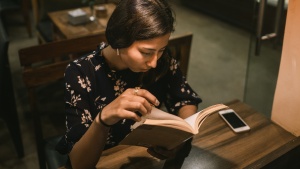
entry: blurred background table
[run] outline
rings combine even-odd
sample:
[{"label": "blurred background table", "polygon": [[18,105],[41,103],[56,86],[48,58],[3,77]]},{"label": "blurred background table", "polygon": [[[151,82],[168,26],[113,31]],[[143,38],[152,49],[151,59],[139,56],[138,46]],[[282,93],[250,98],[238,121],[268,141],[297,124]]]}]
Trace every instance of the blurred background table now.
[{"label": "blurred background table", "polygon": [[[86,23],[78,25],[73,25],[69,23],[68,18],[68,12],[75,9],[73,9],[65,10],[52,12],[48,13],[48,14],[50,18],[53,23],[53,29],[54,35],[53,39],[55,40],[68,39],[86,36],[100,34],[105,32],[106,27],[108,20],[110,17],[116,6],[114,3],[108,3],[106,4],[101,4],[106,7],[107,11],[107,15],[103,17],[97,18],[97,16],[95,21],[90,21]],[[91,14],[91,12],[89,7],[80,8],[86,12],[89,17]],[[98,7],[96,5],[94,8]]]},{"label": "blurred background table", "polygon": [[[300,164],[298,159],[300,154],[300,138],[293,135],[274,123],[269,119],[246,104],[237,100],[236,100],[226,104],[231,108],[235,110],[245,121],[252,129],[248,132],[236,134],[232,131],[219,116],[218,113],[213,114],[205,120],[200,129],[198,134],[194,138],[192,144],[192,149],[189,155],[184,161],[181,168],[188,169],[196,168],[199,169],[204,169],[208,168],[212,169],[253,168],[299,168]],[[121,145],[105,151],[104,151],[96,167],[97,168],[150,168],[148,169],[162,168],[164,164],[164,160],[158,160],[147,153],[147,149],[142,147],[128,146]]]}]

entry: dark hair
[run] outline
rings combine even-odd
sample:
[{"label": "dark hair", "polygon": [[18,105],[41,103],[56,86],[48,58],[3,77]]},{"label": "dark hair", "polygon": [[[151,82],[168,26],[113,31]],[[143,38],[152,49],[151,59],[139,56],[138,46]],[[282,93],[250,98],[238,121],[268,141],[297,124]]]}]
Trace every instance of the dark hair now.
[{"label": "dark hair", "polygon": [[120,1],[116,8],[112,14],[108,22],[106,30],[106,37],[109,44],[113,49],[120,48],[126,48],[132,45],[135,41],[140,40],[144,40],[153,38],[161,36],[174,31],[174,20],[173,13],[168,3],[164,0],[120,0]]},{"label": "dark hair", "polygon": [[[154,38],[168,34],[174,32],[174,21],[175,23],[174,13],[167,2],[167,0],[120,0],[116,8],[112,14],[108,22],[106,30],[106,36],[108,43],[111,47],[115,49],[120,48],[126,48],[132,45],[136,41],[141,40],[145,40]],[[145,85],[153,82],[157,80],[161,77],[167,72],[169,68],[170,58],[167,49],[163,54],[161,58],[157,62],[157,67],[148,71],[147,73],[142,73],[141,80],[141,84]]]}]

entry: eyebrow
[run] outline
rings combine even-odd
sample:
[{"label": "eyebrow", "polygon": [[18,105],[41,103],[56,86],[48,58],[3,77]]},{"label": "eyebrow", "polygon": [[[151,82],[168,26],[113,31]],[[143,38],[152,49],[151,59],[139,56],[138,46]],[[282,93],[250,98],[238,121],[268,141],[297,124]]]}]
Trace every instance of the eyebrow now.
[{"label": "eyebrow", "polygon": [[[142,47],[142,49],[151,50],[151,51],[155,51],[155,49],[150,48]],[[168,46],[167,45],[162,48],[158,50],[160,50],[164,49]]]}]

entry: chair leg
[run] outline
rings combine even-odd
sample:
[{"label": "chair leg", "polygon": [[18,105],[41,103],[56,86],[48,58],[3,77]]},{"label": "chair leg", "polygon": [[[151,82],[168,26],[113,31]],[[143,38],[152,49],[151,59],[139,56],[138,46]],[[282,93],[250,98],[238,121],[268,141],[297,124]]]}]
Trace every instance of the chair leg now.
[{"label": "chair leg", "polygon": [[42,169],[46,169],[46,161],[45,154],[44,141],[43,137],[41,121],[39,113],[37,107],[35,93],[34,89],[30,89],[28,93],[29,93],[29,97],[31,110],[33,119],[36,144],[37,151],[39,163],[39,168]]},{"label": "chair leg", "polygon": [[11,110],[11,111],[7,113],[9,117],[5,118],[5,121],[9,131],[13,140],[13,142],[17,151],[19,159],[24,157],[24,149],[21,135],[19,121],[18,117],[17,112],[16,110]]},{"label": "chair leg", "polygon": [[[5,122],[8,128],[9,132],[11,136],[15,147],[19,158],[23,158],[24,156],[24,149],[22,140],[20,127],[18,115],[15,104],[13,103],[8,103],[4,105],[9,109],[5,109],[3,115],[2,115]],[[5,102],[9,102],[14,101],[13,99],[7,98]]]},{"label": "chair leg", "polygon": [[2,100],[3,105],[6,105],[2,107],[2,109],[4,113],[2,115],[5,121],[11,135],[19,157],[20,158],[24,157],[24,151],[21,134],[19,121],[18,114],[16,107],[16,106],[13,87],[12,80],[10,74],[9,68],[8,67],[4,70],[5,75],[4,79],[6,79],[6,83],[4,83],[4,88],[3,93],[6,99]]}]

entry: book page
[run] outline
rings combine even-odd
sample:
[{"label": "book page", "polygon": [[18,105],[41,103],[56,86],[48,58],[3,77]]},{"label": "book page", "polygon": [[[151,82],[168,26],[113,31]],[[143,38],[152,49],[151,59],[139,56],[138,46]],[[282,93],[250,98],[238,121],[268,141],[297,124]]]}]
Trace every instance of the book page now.
[{"label": "book page", "polygon": [[146,119],[146,122],[145,120],[144,124],[151,125],[162,126],[176,129],[188,132],[189,133],[195,134],[193,128],[188,123],[183,120],[177,121],[179,120],[160,120]]},{"label": "book page", "polygon": [[[201,111],[198,112],[184,119],[190,126],[194,127],[195,122],[197,119],[200,112],[201,114]],[[194,130],[196,130],[195,127]]]},{"label": "book page", "polygon": [[197,134],[201,124],[209,115],[222,109],[228,108],[228,107],[222,104],[217,104],[206,108],[196,113],[185,119],[183,119],[179,117],[169,113],[163,111],[154,107],[152,109],[151,113],[147,115],[142,117],[142,119],[140,122],[136,122],[130,129],[134,129],[143,124],[143,123],[152,125],[156,125],[167,126],[183,130],[190,132],[194,134]]},{"label": "book page", "polygon": [[176,120],[183,121],[183,119],[177,116],[163,111],[155,107],[153,107],[151,113],[147,115],[146,114],[146,119],[161,120]]},{"label": "book page", "polygon": [[136,128],[144,123],[154,125],[158,125],[167,126],[179,129],[182,129],[188,132],[194,133],[192,129],[192,126],[185,122],[185,120],[179,117],[169,113],[163,111],[154,107],[153,106],[151,113],[145,116],[142,116],[142,120],[140,122],[136,122],[131,128],[131,129],[135,129]]},{"label": "book page", "polygon": [[224,109],[228,109],[229,107],[223,104],[216,104],[214,105],[213,105],[202,110],[198,117],[198,118],[195,124],[194,128],[197,128],[199,130],[200,127],[203,122],[206,118],[212,114]]},{"label": "book page", "polygon": [[196,113],[185,119],[184,120],[194,129],[194,133],[197,134],[200,127],[203,122],[207,117],[213,113],[218,112],[220,110],[228,108],[226,105],[222,104],[216,104],[211,106],[210,106]]}]

